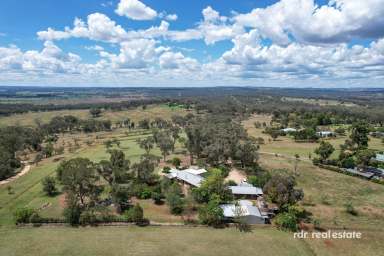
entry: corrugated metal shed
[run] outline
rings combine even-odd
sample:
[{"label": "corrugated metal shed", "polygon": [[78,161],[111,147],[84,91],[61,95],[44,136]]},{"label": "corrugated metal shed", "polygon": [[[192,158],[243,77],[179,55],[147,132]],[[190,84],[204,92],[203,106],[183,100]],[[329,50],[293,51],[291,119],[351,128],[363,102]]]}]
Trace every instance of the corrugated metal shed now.
[{"label": "corrugated metal shed", "polygon": [[171,179],[177,178],[175,179],[181,180],[187,183],[196,187],[199,187],[204,179],[204,178],[198,175],[193,174],[188,172],[184,170],[180,171],[175,169],[171,169],[169,174],[168,174],[165,176]]},{"label": "corrugated metal shed", "polygon": [[263,193],[262,189],[257,187],[251,186],[237,185],[239,186],[229,186],[229,187],[234,195],[263,195]]}]

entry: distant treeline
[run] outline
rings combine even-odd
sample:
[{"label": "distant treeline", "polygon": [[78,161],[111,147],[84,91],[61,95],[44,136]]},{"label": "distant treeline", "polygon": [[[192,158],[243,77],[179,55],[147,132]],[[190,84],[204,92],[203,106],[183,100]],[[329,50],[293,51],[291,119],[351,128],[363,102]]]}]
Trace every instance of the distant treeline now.
[{"label": "distant treeline", "polygon": [[[342,124],[351,124],[355,122],[364,120],[370,123],[384,125],[384,116],[383,105],[359,106],[354,106],[334,105],[324,106],[297,101],[284,101],[281,97],[265,96],[255,96],[233,95],[220,97],[210,96],[199,98],[195,105],[198,111],[207,111],[214,114],[230,114],[237,117],[255,113],[264,114],[271,114],[275,116],[285,116],[287,120],[289,115],[295,115],[307,120],[311,119],[319,125]],[[324,123],[321,119],[327,120]]]},{"label": "distant treeline", "polygon": [[98,108],[115,110],[117,111],[125,109],[137,107],[145,105],[154,104],[166,103],[170,101],[169,99],[144,99],[140,100],[136,100],[119,102],[91,103],[69,104],[40,104],[42,105],[32,104],[18,103],[0,104],[0,116],[7,116],[12,114],[16,114],[28,112],[46,111],[69,110],[85,109]]},{"label": "distant treeline", "polygon": [[[218,114],[231,114],[237,117],[254,113],[263,113],[272,114],[277,112],[281,115],[287,115],[292,112],[302,116],[306,115],[320,115],[331,116],[331,124],[344,123],[352,123],[358,120],[365,120],[371,123],[383,125],[384,121],[383,105],[384,101],[384,89],[313,89],[271,88],[232,87],[186,88],[57,88],[29,87],[0,87],[0,97],[5,97],[9,99],[17,99],[21,97],[31,98],[45,96],[44,98],[75,99],[98,97],[99,98],[129,97],[135,95],[142,95],[143,99],[135,99],[118,102],[92,103],[64,104],[44,104],[44,100],[39,104],[12,103],[6,104],[0,104],[0,116],[31,111],[44,111],[100,108],[104,109],[119,110],[151,104],[170,102],[181,104],[194,105],[197,111],[203,111]],[[335,100],[341,103],[346,102],[355,104],[358,106],[334,105],[322,106],[318,104],[308,103],[300,101],[287,101],[286,97],[309,99]]]}]

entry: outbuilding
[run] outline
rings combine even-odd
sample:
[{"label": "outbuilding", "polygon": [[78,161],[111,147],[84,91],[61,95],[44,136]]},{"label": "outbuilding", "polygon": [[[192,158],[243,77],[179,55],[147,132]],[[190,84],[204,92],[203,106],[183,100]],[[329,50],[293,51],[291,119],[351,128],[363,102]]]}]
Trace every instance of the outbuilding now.
[{"label": "outbuilding", "polygon": [[183,170],[171,169],[169,173],[165,176],[170,179],[175,179],[182,183],[182,185],[186,185],[196,187],[200,187],[200,186],[204,179],[202,176],[191,173],[185,170]]},{"label": "outbuilding", "polygon": [[232,221],[236,218],[239,217],[244,218],[244,221],[248,224],[266,224],[268,219],[268,215],[265,213],[261,212],[259,208],[255,206],[254,206],[252,202],[247,200],[240,200],[239,199],[238,204],[224,204],[219,206],[223,209],[223,214],[226,220],[228,221]]},{"label": "outbuilding", "polygon": [[236,186],[229,186],[229,188],[232,192],[233,195],[238,198],[250,198],[255,199],[259,196],[262,196],[263,194],[262,188],[256,187],[246,182],[243,182]]}]

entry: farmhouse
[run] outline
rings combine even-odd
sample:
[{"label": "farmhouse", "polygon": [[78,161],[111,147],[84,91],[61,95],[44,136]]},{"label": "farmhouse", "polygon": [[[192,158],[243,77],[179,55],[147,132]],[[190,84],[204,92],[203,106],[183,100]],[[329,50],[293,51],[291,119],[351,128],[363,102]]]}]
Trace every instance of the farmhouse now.
[{"label": "farmhouse", "polygon": [[245,198],[243,197],[252,198],[256,198],[263,195],[263,192],[261,188],[255,187],[252,185],[246,182],[243,182],[236,186],[229,186],[229,188],[232,192],[233,195],[238,198]]},{"label": "farmhouse", "polygon": [[384,162],[384,154],[376,154],[376,156],[375,160],[380,162]]},{"label": "farmhouse", "polygon": [[200,187],[201,184],[204,179],[202,176],[195,174],[188,169],[184,170],[171,169],[169,173],[165,176],[170,179],[175,179],[179,181],[182,185],[186,185],[196,187]]},{"label": "farmhouse", "polygon": [[183,171],[196,175],[204,176],[205,173],[206,175],[207,171],[207,170],[200,168],[191,166],[190,168],[183,170]]},{"label": "farmhouse", "polygon": [[335,133],[331,131],[322,131],[315,133],[320,137],[324,138],[329,137],[334,137],[335,135]]},{"label": "farmhouse", "polygon": [[294,132],[298,131],[296,130],[298,129],[291,128],[285,128],[281,130],[285,133]]},{"label": "farmhouse", "polygon": [[375,132],[371,132],[370,135],[377,138],[381,138],[384,137],[384,132],[376,131]]},{"label": "farmhouse", "polygon": [[254,206],[252,202],[247,200],[240,200],[239,199],[238,204],[224,204],[219,206],[223,209],[223,214],[226,220],[229,221],[233,221],[234,218],[242,216],[247,224],[264,224],[266,223],[268,219],[268,215],[260,210],[258,207]]}]

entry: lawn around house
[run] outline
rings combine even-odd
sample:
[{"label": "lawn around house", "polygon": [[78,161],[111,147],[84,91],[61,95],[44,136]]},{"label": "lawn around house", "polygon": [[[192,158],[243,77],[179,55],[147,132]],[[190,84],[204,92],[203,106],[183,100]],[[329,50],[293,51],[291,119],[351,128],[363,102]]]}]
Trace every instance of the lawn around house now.
[{"label": "lawn around house", "polygon": [[271,228],[257,228],[248,233],[239,233],[235,228],[218,229],[199,227],[147,227],[143,228],[132,226],[119,227],[77,228],[56,227],[52,228],[48,227],[34,228],[0,228],[0,255],[18,256],[23,255],[63,255],[67,256],[74,255],[78,256],[87,255],[137,255],[165,255],[169,256],[182,254],[186,256],[203,255],[207,256],[214,255],[256,255],[260,252],[264,255],[310,256],[314,255],[327,256],[339,255],[352,256],[356,255],[373,256],[379,255],[382,251],[382,241],[384,237],[382,233],[365,232],[362,240],[344,240],[308,239],[302,240],[294,238],[292,233],[288,233]]},{"label": "lawn around house", "polygon": [[26,228],[6,230],[0,229],[0,255],[16,256],[21,255],[63,255],[67,256],[72,255],[80,256],[85,255],[165,255],[169,256],[182,254],[186,256],[205,255],[253,255],[257,252],[261,252],[265,255],[315,255],[304,241],[294,240],[291,234],[272,229],[257,229],[250,233],[241,234],[235,229],[192,228],[186,227],[148,227],[144,228],[134,227],[100,227],[98,228]]},{"label": "lawn around house", "polygon": [[[381,232],[381,227],[384,226],[384,186],[366,180],[327,170],[314,166],[310,163],[301,160],[298,167],[297,183],[304,191],[304,199],[302,204],[306,209],[312,213],[314,217],[320,221],[321,226],[332,228],[341,228],[369,230],[374,231]],[[261,166],[268,169],[285,169],[292,173],[293,165],[294,160],[288,160],[282,157],[277,157],[270,155],[264,155],[260,160]],[[358,216],[352,216],[345,211],[345,204],[350,201],[358,211]]]}]

